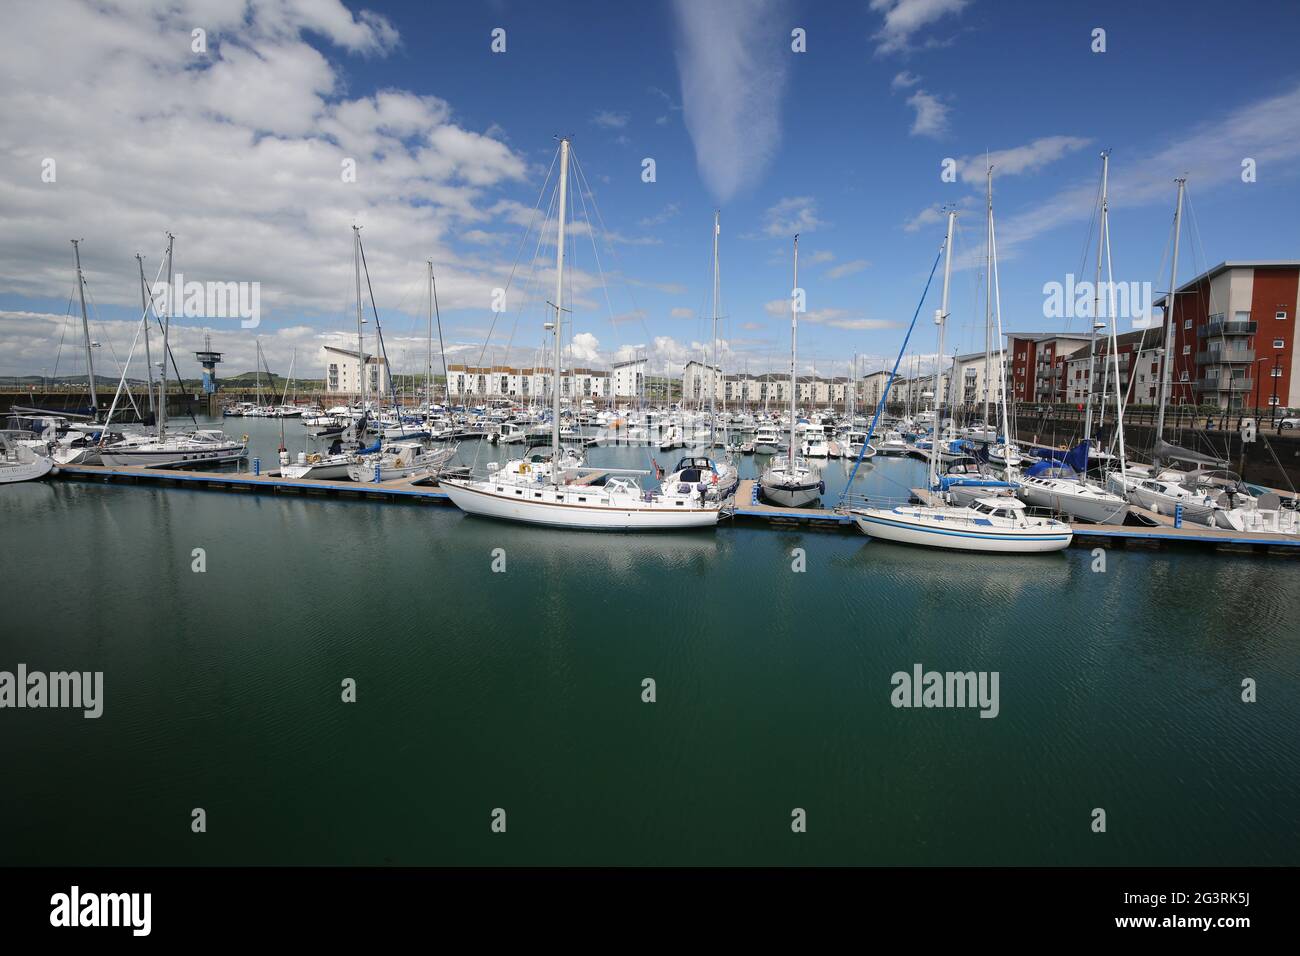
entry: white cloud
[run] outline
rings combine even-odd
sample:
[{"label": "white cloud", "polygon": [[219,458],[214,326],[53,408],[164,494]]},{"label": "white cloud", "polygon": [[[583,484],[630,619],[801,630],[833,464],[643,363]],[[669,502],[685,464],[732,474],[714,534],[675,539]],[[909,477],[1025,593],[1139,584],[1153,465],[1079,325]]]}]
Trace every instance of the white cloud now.
[{"label": "white cloud", "polygon": [[[855,318],[853,312],[838,308],[826,308],[809,310],[799,315],[800,323],[820,325],[838,329],[856,331],[899,328],[901,324],[893,321]],[[764,306],[765,313],[773,316],[788,318],[790,314],[791,304],[789,299],[769,300]]]},{"label": "white cloud", "polygon": [[630,118],[628,113],[602,110],[596,112],[591,119],[591,123],[605,129],[622,129],[627,126]]},{"label": "white cloud", "polygon": [[920,77],[908,71],[904,70],[896,74],[891,82],[891,89],[897,91],[910,88],[916,86],[921,81]]},{"label": "white cloud", "polygon": [[870,266],[870,261],[859,259],[846,262],[827,270],[826,277],[830,279],[838,279],[861,272]]},{"label": "white cloud", "polygon": [[676,55],[683,96],[685,121],[693,143],[702,178],[717,200],[724,203],[758,180],[778,147],[781,133],[779,118],[788,56],[782,31],[769,29],[772,23],[781,21],[781,4],[776,0],[709,0],[675,0],[673,7],[678,30]]},{"label": "white cloud", "polygon": [[[66,298],[73,281],[69,235],[83,236],[82,259],[98,305],[136,307],[139,298],[133,253],[143,251],[151,279],[168,230],[177,234],[176,267],[193,279],[261,282],[263,325],[300,324],[305,316],[345,323],[352,279],[350,225],[361,223],[381,316],[404,301],[416,312],[423,261],[434,258],[442,308],[486,309],[492,287],[504,285],[509,253],[492,245],[494,225],[512,229],[532,211],[501,192],[541,176],[492,129],[486,134],[457,125],[445,100],[389,88],[367,96],[348,96],[345,52],[320,53],[306,38],[313,33],[355,54],[383,55],[399,41],[391,25],[371,13],[352,14],[339,0],[149,0],[113,5],[49,0],[7,9],[0,54],[0,215],[8,227],[0,240],[0,291],[20,296]],[[189,30],[197,23],[208,29],[208,53],[190,53]],[[235,352],[253,337],[236,329],[218,347]],[[42,159],[56,161],[57,183],[41,182]],[[59,70],[48,69],[50,49],[66,51]],[[356,182],[343,182],[343,161],[355,161]]]},{"label": "white cloud", "polygon": [[936,203],[924,209],[911,219],[906,221],[903,226],[904,232],[917,232],[922,228],[943,221],[943,207]]},{"label": "white cloud", "polygon": [[881,29],[873,36],[877,41],[876,53],[881,54],[905,52],[913,48],[912,38],[920,30],[950,14],[960,13],[968,4],[970,0],[871,0],[870,9],[883,15],[884,20]]},{"label": "white cloud", "polygon": [[790,237],[797,233],[808,233],[826,224],[817,217],[817,204],[811,196],[784,198],[766,210],[763,217],[762,232],[769,236]]},{"label": "white cloud", "polygon": [[980,154],[962,158],[957,162],[963,182],[984,184],[986,177],[986,171],[989,165],[994,166],[994,176],[1016,175],[1034,171],[1088,145],[1092,141],[1086,138],[1067,136],[1052,136],[1040,138],[1022,146],[990,152],[987,156]]},{"label": "white cloud", "polygon": [[[945,221],[947,206],[943,204],[935,203],[921,211],[910,220],[905,221],[902,228],[906,232],[916,232],[926,227],[935,225]],[[966,195],[953,204],[959,208],[971,208],[975,203],[975,199],[971,195]]]},{"label": "white cloud", "polygon": [[924,90],[919,89],[907,99],[907,103],[915,110],[915,117],[910,131],[911,135],[939,138],[948,133],[948,121],[949,107],[937,97]]},{"label": "white cloud", "polygon": [[[1160,138],[1161,146],[1156,152],[1131,156],[1113,155],[1110,167],[1111,210],[1166,203],[1172,212],[1175,194],[1174,177],[1187,175],[1189,194],[1194,200],[1218,188],[1240,189],[1241,157],[1253,157],[1261,168],[1294,169],[1300,162],[1300,83],[1287,90],[1247,104],[1221,116],[1208,119],[1181,133],[1168,133]],[[1050,230],[1068,224],[1089,221],[1097,199],[1096,178],[1061,189],[1034,207],[1001,219],[998,235],[999,256],[1005,259],[1013,255],[1017,247]]]},{"label": "white cloud", "polygon": [[585,332],[574,334],[568,348],[575,360],[587,362],[595,362],[600,360],[600,354],[599,341],[594,334]]},{"label": "white cloud", "polygon": [[688,319],[695,316],[695,312],[691,309],[683,307],[673,307],[670,312],[671,318]]},{"label": "white cloud", "polygon": [[680,203],[673,202],[668,204],[658,213],[640,220],[639,225],[646,228],[662,225],[674,218],[680,213]]}]

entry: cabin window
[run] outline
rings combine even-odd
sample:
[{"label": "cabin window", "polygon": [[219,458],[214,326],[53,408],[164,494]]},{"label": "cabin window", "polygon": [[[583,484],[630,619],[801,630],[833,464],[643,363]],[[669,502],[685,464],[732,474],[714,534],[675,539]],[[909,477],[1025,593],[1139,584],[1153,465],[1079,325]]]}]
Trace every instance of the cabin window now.
[{"label": "cabin window", "polygon": [[578,501],[581,503],[585,503],[587,499],[584,497],[579,496]]}]

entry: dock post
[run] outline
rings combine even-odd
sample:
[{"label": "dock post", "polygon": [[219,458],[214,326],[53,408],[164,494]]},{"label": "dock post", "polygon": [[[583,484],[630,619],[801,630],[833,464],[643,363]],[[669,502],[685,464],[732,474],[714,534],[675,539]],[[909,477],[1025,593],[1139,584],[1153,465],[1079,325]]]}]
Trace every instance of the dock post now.
[{"label": "dock post", "polygon": [[253,472],[254,476],[260,476],[260,457],[254,457],[252,464],[253,464]]}]

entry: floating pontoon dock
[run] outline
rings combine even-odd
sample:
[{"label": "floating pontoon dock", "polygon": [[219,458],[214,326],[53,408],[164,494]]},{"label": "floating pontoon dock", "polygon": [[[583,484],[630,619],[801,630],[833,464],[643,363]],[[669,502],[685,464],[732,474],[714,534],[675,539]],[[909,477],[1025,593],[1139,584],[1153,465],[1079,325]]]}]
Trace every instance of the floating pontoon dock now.
[{"label": "floating pontoon dock", "polygon": [[[256,475],[245,472],[217,472],[87,465],[59,466],[58,477],[72,480],[151,485],[197,489],[427,503],[450,503],[449,496],[427,477],[374,483],[318,479],[294,479],[274,474]],[[1267,533],[1226,531],[1188,523],[1176,528],[1171,518],[1134,507],[1133,511],[1150,526],[1073,524],[1075,547],[1163,548],[1169,546],[1192,546],[1229,554],[1300,555],[1300,539]],[[736,491],[733,520],[776,529],[827,530],[857,533],[851,518],[843,512],[827,509],[777,507],[761,501],[755,479],[742,479]],[[930,499],[925,489],[912,489],[912,496],[922,502]]]}]

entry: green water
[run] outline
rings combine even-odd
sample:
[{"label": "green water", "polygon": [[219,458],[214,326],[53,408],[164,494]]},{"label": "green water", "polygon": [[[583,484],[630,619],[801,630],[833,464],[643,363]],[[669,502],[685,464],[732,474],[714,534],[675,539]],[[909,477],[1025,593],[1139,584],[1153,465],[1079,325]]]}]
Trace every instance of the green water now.
[{"label": "green water", "polygon": [[[1036,558],[957,556],[868,541],[864,536],[726,526],[704,534],[635,536],[556,532],[466,518],[453,508],[55,481],[0,488],[0,576],[6,591],[0,669],[104,671],[104,716],[52,710],[0,710],[0,863],[19,864],[707,864],[1300,864],[1300,566],[1279,560],[1113,551],[1099,574],[1086,550]],[[928,669],[1000,672],[1000,715],[989,720],[968,709],[894,709],[890,676],[918,662]],[[888,460],[860,477],[857,490],[887,495],[915,483],[920,465]],[[229,423],[273,459],[278,423]],[[596,449],[593,462],[641,464],[645,449]],[[193,807],[207,810],[208,833],[191,833]],[[1258,681],[1258,703],[1240,701],[1244,677]],[[791,833],[792,809],[807,810],[807,833]],[[357,703],[340,702],[343,678],[357,681]],[[490,832],[492,809],[506,810],[507,833]],[[1107,833],[1090,831],[1094,807],[1106,809]],[[830,462],[827,483],[838,489],[848,469]],[[642,703],[642,679],[656,680],[657,702]],[[205,549],[206,573],[191,571],[193,548]],[[792,550],[805,549],[807,572],[792,571]],[[506,572],[492,572],[493,549],[504,549]]]}]

